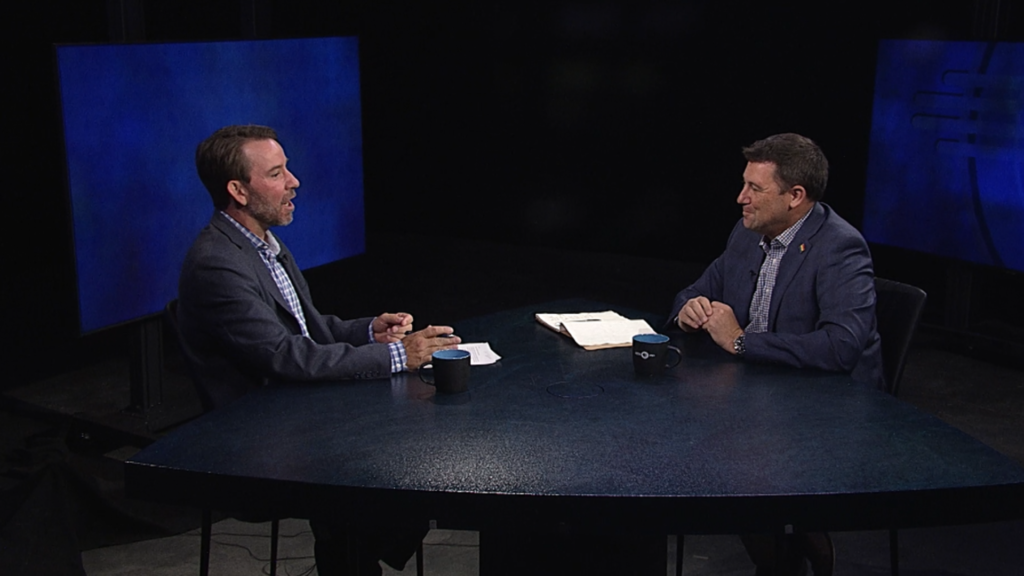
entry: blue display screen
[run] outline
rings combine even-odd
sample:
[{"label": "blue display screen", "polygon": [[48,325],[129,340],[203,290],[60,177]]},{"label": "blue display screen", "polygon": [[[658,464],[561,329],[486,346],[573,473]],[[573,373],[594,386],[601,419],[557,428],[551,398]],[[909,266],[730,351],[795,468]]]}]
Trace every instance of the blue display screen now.
[{"label": "blue display screen", "polygon": [[123,45],[59,46],[57,56],[73,229],[81,330],[87,332],[157,313],[177,294],[178,277],[186,251],[213,214],[212,202],[196,173],[194,158],[196,145],[220,127],[233,124],[261,124],[275,128],[289,160],[289,167],[302,182],[296,199],[295,224],[275,230],[305,269],[365,252],[365,236],[358,44],[355,38]]},{"label": "blue display screen", "polygon": [[879,46],[865,203],[864,234],[869,241],[980,264],[1024,271],[1024,116],[1024,43],[885,40]]}]

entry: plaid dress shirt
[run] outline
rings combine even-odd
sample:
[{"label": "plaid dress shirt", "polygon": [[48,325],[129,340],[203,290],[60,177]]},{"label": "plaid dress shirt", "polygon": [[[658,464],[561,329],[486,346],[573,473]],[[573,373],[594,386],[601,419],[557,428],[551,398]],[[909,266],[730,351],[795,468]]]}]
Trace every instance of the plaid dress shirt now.
[{"label": "plaid dress shirt", "polygon": [[[284,298],[289,310],[299,323],[302,335],[306,338],[310,338],[303,310],[293,285],[284,268],[280,263],[278,259],[281,249],[280,245],[271,232],[267,230],[267,241],[261,239],[222,210],[220,213],[240,231],[252,244],[258,252]],[[392,373],[404,371],[407,360],[407,356],[404,346],[399,342],[389,344],[390,368]],[[368,343],[374,343],[372,322],[367,327]]]},{"label": "plaid dress shirt", "polygon": [[751,302],[749,312],[750,322],[744,332],[758,333],[767,331],[769,311],[772,294],[776,281],[780,263],[790,244],[812,211],[808,211],[803,217],[775,238],[769,241],[763,235],[759,244],[766,254],[765,258],[760,269],[755,293]]}]

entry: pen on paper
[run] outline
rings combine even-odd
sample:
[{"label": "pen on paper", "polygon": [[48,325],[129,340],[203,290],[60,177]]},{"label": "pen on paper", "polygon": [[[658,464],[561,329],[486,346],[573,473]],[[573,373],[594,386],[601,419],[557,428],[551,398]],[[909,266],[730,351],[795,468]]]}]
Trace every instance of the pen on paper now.
[{"label": "pen on paper", "polygon": [[[600,322],[603,320],[599,318],[588,318],[586,319],[572,320],[568,323],[587,322]],[[564,321],[561,325],[562,329],[565,329],[565,323]]]}]

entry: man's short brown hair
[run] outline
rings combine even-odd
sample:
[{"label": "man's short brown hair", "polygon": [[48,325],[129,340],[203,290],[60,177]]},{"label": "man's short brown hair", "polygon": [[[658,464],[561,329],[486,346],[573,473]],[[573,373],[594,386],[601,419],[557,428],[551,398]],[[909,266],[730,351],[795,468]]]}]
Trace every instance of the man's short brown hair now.
[{"label": "man's short brown hair", "polygon": [[807,197],[814,202],[818,201],[823,197],[828,179],[828,161],[817,144],[810,139],[794,133],[782,133],[760,140],[742,149],[747,162],[758,163],[770,162],[776,165],[775,176],[781,188],[786,191],[797,185],[803,186],[807,192]]},{"label": "man's short brown hair", "polygon": [[278,140],[276,132],[272,128],[256,125],[234,125],[220,128],[198,145],[195,158],[197,170],[200,178],[210,195],[216,209],[223,210],[228,207],[231,198],[227,191],[227,184],[232,180],[249,182],[251,167],[248,159],[242,149],[245,143],[252,141]]}]

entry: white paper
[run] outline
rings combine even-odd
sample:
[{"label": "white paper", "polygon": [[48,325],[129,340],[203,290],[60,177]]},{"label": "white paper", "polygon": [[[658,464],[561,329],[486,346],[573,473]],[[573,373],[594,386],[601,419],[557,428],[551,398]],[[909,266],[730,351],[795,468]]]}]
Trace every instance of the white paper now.
[{"label": "white paper", "polygon": [[592,346],[626,345],[631,344],[633,335],[656,333],[645,320],[627,320],[613,321],[584,321],[564,322],[563,326],[577,344],[583,347]]},{"label": "white paper", "polygon": [[559,314],[553,313],[536,313],[535,318],[544,325],[554,330],[559,331],[564,323],[574,321],[618,321],[627,320],[625,317],[613,311],[604,311],[602,312],[566,313]]},{"label": "white paper", "polygon": [[502,358],[490,348],[489,343],[484,342],[482,343],[462,343],[458,345],[458,349],[470,352],[471,356],[471,365],[486,365],[493,364]]}]

